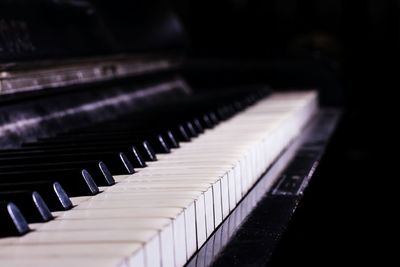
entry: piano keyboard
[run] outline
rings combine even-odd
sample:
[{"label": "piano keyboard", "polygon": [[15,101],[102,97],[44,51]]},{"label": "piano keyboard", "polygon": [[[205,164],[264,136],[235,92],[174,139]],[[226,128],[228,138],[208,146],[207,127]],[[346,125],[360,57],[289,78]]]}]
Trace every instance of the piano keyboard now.
[{"label": "piano keyboard", "polygon": [[[131,137],[136,149],[119,153],[117,158],[103,149],[121,150],[132,135],[117,134],[95,133],[101,130],[87,131],[81,137],[66,135],[46,142],[45,157],[33,143],[18,151],[5,151],[0,156],[0,227],[0,262],[2,266],[183,266],[236,206],[276,158],[299,133],[317,110],[317,96],[315,92],[292,92],[288,93],[276,93],[262,99],[231,117],[228,110],[219,114],[220,120],[225,114],[228,119],[219,121],[213,113],[209,113],[200,120],[194,119],[147,143],[140,143],[141,134]],[[32,161],[24,164],[36,169],[31,179],[5,166],[15,158],[32,156]],[[21,194],[26,198],[28,187],[37,191],[35,201],[18,201]],[[63,174],[76,172],[76,166],[90,166],[74,178]],[[96,174],[97,158],[105,160]],[[19,196],[14,189],[14,177],[18,179]],[[61,155],[56,154],[57,148],[72,152]],[[44,173],[40,183],[34,179]],[[54,183],[52,176],[61,177]],[[39,162],[43,168],[34,165]],[[116,138],[105,142],[109,138]]]}]

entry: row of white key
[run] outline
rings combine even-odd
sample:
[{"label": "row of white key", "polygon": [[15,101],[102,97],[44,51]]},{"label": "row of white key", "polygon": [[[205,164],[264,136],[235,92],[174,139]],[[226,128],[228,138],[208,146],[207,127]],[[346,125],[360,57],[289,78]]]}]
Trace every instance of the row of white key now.
[{"label": "row of white key", "polygon": [[20,238],[8,238],[0,239],[0,265],[11,266],[183,266],[236,206],[241,199],[273,161],[299,132],[315,112],[317,107],[316,93],[311,92],[275,94],[251,107],[229,120],[206,132],[189,143],[182,143],[180,148],[169,154],[159,155],[159,161],[149,163],[147,168],[141,169],[133,175],[115,176],[117,184],[111,187],[104,187],[101,194],[91,197],[72,198],[77,207],[69,211],[55,213],[56,219],[47,223],[31,225],[36,230]]}]

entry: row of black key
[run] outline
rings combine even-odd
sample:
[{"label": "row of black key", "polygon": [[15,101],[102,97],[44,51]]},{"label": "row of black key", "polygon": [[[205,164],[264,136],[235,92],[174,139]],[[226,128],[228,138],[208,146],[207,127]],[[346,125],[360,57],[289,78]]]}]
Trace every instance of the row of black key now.
[{"label": "row of black key", "polygon": [[0,151],[0,236],[12,236],[24,234],[30,230],[27,223],[38,222],[45,222],[53,219],[51,211],[67,210],[73,208],[69,196],[86,196],[94,195],[100,192],[98,186],[112,186],[115,182],[112,175],[129,174],[134,173],[134,168],[141,168],[146,167],[146,161],[157,161],[156,153],[169,153],[172,148],[179,148],[179,142],[186,142],[202,133],[208,128],[212,128],[221,121],[229,118],[253,103],[263,96],[263,92],[258,92],[240,100],[236,99],[230,104],[226,104],[226,100],[204,99],[191,101],[177,105],[164,105],[153,110],[135,114],[125,115],[116,120],[100,123],[76,130],[59,134],[54,137],[38,139],[36,142],[23,144],[21,148]]}]

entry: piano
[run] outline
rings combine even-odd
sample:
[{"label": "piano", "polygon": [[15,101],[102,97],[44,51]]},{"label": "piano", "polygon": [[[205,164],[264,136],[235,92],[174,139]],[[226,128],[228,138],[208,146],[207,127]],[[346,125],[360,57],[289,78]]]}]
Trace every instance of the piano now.
[{"label": "piano", "polygon": [[141,1],[104,3],[100,1],[0,1],[0,266],[222,266],[265,265],[271,257],[315,172],[340,118],[340,109],[326,107],[326,91],[299,83],[277,86],[259,79],[264,70],[277,68],[251,61],[235,61],[217,58],[192,58],[184,23],[170,4],[163,1]]}]

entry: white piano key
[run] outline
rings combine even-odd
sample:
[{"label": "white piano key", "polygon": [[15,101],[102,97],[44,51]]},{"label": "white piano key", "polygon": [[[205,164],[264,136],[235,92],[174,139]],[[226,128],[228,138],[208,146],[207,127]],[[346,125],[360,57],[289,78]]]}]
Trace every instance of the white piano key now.
[{"label": "white piano key", "polygon": [[125,261],[118,257],[108,258],[83,258],[85,257],[77,258],[64,257],[50,258],[21,258],[5,259],[0,259],[0,265],[10,267],[52,267],[56,266],[59,267],[82,266],[110,267],[111,266],[121,267],[126,265]]},{"label": "white piano key", "polygon": [[111,188],[105,192],[92,197],[97,201],[120,200],[125,200],[130,201],[130,199],[135,199],[139,197],[152,195],[157,196],[157,195],[162,196],[169,196],[173,195],[176,199],[185,198],[189,198],[196,199],[200,195],[199,191],[182,189],[178,188],[167,190],[160,188],[149,188],[145,190],[138,190],[134,188],[126,188],[122,187],[114,187],[118,190],[111,190]]},{"label": "white piano key", "polygon": [[174,236],[172,223],[165,227],[164,230],[160,233],[161,253],[161,258],[162,266],[165,267],[171,267],[175,266],[175,254],[174,249],[175,245],[174,240]]},{"label": "white piano key", "polygon": [[132,197],[129,202],[121,200],[105,200],[107,201],[94,199],[85,202],[75,208],[75,210],[98,209],[123,208],[144,208],[149,206],[154,207],[160,208],[164,207],[179,208],[185,209],[189,204],[193,202],[193,199],[189,198],[171,199],[167,199],[160,197],[159,199],[155,194],[150,197],[143,196],[136,198],[136,202],[134,197]]},{"label": "white piano key", "polygon": [[187,259],[188,259],[194,254],[197,249],[197,239],[196,218],[196,212],[195,203],[193,203],[186,209],[185,216],[185,229],[186,241]]},{"label": "white piano key", "polygon": [[244,182],[247,176],[246,173],[246,167],[245,162],[246,162],[244,157],[242,157],[239,163],[239,165],[235,166],[235,173],[234,171],[235,179],[235,185],[236,187],[234,191],[233,191],[235,194],[235,202],[233,206],[235,207],[238,202],[240,201],[242,194],[242,193],[244,186]]},{"label": "white piano key", "polygon": [[[175,262],[177,266],[182,266],[186,263],[187,257],[186,233],[185,220],[185,213],[181,213],[174,221],[173,227],[174,225],[173,232],[174,248],[176,248],[174,252],[175,258]],[[195,216],[193,212],[192,216]]]},{"label": "white piano key", "polygon": [[74,206],[76,206],[83,202],[84,202],[90,199],[92,197],[88,196],[84,196],[82,197],[74,197],[70,198],[73,205]]},{"label": "white piano key", "polygon": [[73,209],[66,212],[58,213],[54,212],[58,216],[57,220],[65,220],[88,219],[98,219],[121,218],[166,218],[173,219],[178,214],[182,212],[182,208],[169,208],[171,207],[163,208],[156,208],[150,207],[142,208],[132,207],[130,208],[125,208],[103,209],[83,209],[81,210],[77,209]]},{"label": "white piano key", "polygon": [[[228,215],[230,210],[229,205],[229,195],[228,191],[229,191],[228,177],[228,173],[227,173],[221,177],[221,195],[222,215],[222,219],[225,219]],[[233,171],[232,169],[228,171]]]},{"label": "white piano key", "polygon": [[143,250],[137,250],[136,252],[131,254],[132,255],[127,258],[127,265],[130,267],[144,267],[146,266],[145,261],[145,255]]},{"label": "white piano key", "polygon": [[[111,220],[107,219],[105,224],[103,220],[92,221],[88,220],[55,221],[53,222],[58,223],[58,227],[53,224],[45,224],[45,226],[40,229],[42,232],[47,230],[58,231],[76,229],[90,231],[95,230],[89,226],[95,225],[94,229],[98,229],[98,225],[100,225],[102,230],[108,230],[109,228],[122,230],[132,232],[133,230],[138,231],[153,229],[160,231],[161,241],[162,256],[163,262],[167,262],[173,266],[174,250],[172,249],[174,245],[172,233],[172,225],[170,220],[164,221],[157,220],[159,221],[157,222],[148,219],[146,220],[141,219],[128,222],[120,219]],[[53,226],[52,229],[48,226]],[[71,227],[72,224],[75,227]],[[115,227],[116,224],[119,227]],[[121,229],[121,225],[124,226]],[[182,231],[185,231],[184,227]]]},{"label": "white piano key", "polygon": [[159,238],[154,238],[149,242],[147,243],[144,249],[145,266],[150,267],[157,267],[162,266]]},{"label": "white piano key", "polygon": [[112,218],[92,219],[88,218],[84,219],[67,220],[57,219],[44,224],[42,223],[30,224],[30,228],[42,231],[58,231],[81,230],[109,230],[113,229],[122,230],[136,229],[153,230],[159,230],[164,228],[171,223],[171,219],[167,218],[141,218],[139,217],[134,219],[130,218]]},{"label": "white piano key", "polygon": [[29,233],[22,238],[17,239],[17,243],[28,244],[62,244],[86,242],[91,243],[123,242],[139,243],[144,244],[157,236],[158,232],[154,230],[139,229],[132,229],[128,231],[122,230],[114,230],[97,230],[83,231],[79,230],[59,231],[55,231],[47,235],[43,235],[44,232],[36,231]]},{"label": "white piano key", "polygon": [[24,257],[35,258],[52,257],[50,258],[61,257],[97,257],[101,258],[114,257],[130,257],[132,253],[141,249],[142,245],[139,243],[79,243],[66,244],[63,243],[59,244],[34,244],[36,245],[25,244],[13,245],[1,247],[0,252],[0,258],[3,259],[7,258],[12,259],[18,258],[24,255]]},{"label": "white piano key", "polygon": [[240,166],[235,166],[234,169],[229,171],[228,174],[228,183],[229,191],[228,189],[229,197],[229,207],[230,211],[232,211],[236,205],[236,195],[237,197],[236,191],[238,190],[236,184],[241,182],[237,180],[241,179],[240,178],[240,173],[238,176],[237,171],[237,170],[239,167]]},{"label": "white piano key", "polygon": [[211,186],[205,191],[204,195],[205,203],[205,208],[206,226],[206,230],[207,238],[211,235],[215,228],[214,223],[214,206],[213,193],[213,189]]},{"label": "white piano key", "polygon": [[207,236],[206,223],[205,202],[205,198],[203,193],[195,202],[196,223],[197,243],[197,247],[200,248],[202,244],[206,241]]},{"label": "white piano key", "polygon": [[213,192],[214,212],[214,227],[216,228],[222,221],[222,203],[221,186],[221,182],[222,178],[216,182],[213,186]]},{"label": "white piano key", "polygon": [[[140,190],[155,189],[164,189],[166,190],[171,189],[175,189],[180,188],[190,190],[197,190],[204,191],[208,189],[210,185],[209,183],[199,181],[195,181],[185,180],[187,181],[171,182],[167,181],[157,182],[139,182],[137,183],[133,181],[127,182],[123,185],[125,189],[128,188],[136,189]],[[116,187],[111,187],[107,189],[107,192],[116,190],[120,190]]]}]

